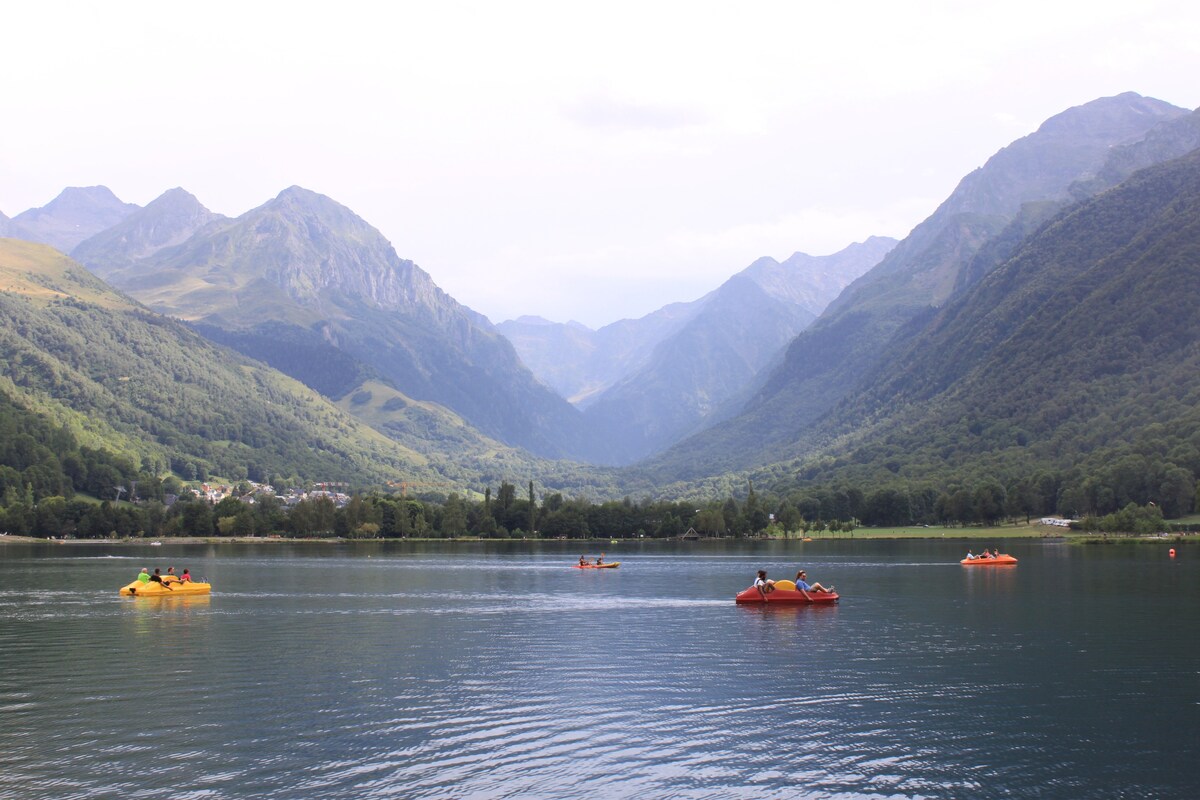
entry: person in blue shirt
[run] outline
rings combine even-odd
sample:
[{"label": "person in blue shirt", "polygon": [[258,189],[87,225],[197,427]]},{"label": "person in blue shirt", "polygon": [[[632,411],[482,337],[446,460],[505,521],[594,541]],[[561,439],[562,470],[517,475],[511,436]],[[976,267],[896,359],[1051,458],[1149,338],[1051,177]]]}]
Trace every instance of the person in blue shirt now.
[{"label": "person in blue shirt", "polygon": [[797,590],[813,592],[832,593],[835,591],[833,585],[827,588],[818,583],[809,584],[807,581],[807,575],[804,570],[800,570],[796,575],[795,582]]}]

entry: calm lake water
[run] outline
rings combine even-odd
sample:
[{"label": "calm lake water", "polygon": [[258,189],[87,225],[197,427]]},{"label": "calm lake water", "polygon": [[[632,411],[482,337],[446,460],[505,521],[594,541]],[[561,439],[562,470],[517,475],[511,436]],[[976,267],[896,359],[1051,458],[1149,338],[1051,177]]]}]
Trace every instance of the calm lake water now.
[{"label": "calm lake water", "polygon": [[[612,545],[606,554],[620,569],[576,571],[578,545],[474,544],[123,546],[57,544],[0,546],[0,798],[662,798],[1118,798],[1196,798],[1200,790],[1200,547],[1168,560],[1168,545],[1082,547],[1033,541],[1005,545],[1021,564],[1007,568],[962,568],[966,543],[938,541]],[[759,567],[788,578],[802,565],[813,580],[836,584],[844,599],[835,608],[744,607],[732,602]],[[140,568],[170,565],[212,580],[211,597],[158,599],[117,596]]]}]

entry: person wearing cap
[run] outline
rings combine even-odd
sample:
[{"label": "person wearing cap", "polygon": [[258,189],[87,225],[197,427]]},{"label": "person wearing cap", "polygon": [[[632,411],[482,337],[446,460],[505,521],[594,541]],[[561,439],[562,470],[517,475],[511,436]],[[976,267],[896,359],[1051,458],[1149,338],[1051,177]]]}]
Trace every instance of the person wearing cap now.
[{"label": "person wearing cap", "polygon": [[833,593],[835,587],[831,586],[827,588],[818,583],[808,584],[805,570],[799,570],[796,575],[795,582],[797,590],[804,591],[808,591],[826,593]]}]

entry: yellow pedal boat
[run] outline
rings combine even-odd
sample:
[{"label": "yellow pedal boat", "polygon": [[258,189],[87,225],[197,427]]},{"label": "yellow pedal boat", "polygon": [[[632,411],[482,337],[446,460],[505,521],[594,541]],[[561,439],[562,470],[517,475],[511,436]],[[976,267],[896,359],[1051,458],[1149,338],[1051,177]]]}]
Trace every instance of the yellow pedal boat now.
[{"label": "yellow pedal boat", "polygon": [[153,581],[143,583],[136,580],[121,588],[119,593],[123,596],[150,597],[183,596],[205,595],[211,593],[211,583],[191,581],[184,582],[173,576],[165,576],[163,584]]}]

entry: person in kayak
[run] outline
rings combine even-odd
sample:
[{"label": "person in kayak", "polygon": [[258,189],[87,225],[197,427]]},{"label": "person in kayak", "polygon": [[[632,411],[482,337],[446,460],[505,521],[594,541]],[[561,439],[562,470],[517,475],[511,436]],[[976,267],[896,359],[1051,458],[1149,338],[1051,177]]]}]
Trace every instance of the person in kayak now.
[{"label": "person in kayak", "polygon": [[602,565],[604,560],[604,553],[601,553],[599,557],[596,560],[596,565]]},{"label": "person in kayak", "polygon": [[579,566],[588,566],[588,561],[585,555],[581,555],[579,559]]},{"label": "person in kayak", "polygon": [[827,588],[818,583],[808,584],[805,570],[801,570],[796,574],[795,583],[798,591],[808,591],[826,593],[833,593],[835,587],[831,586]]},{"label": "person in kayak", "polygon": [[767,574],[765,570],[759,570],[753,585],[759,592],[765,602],[768,593],[774,590],[775,586],[775,581],[767,579]]}]

